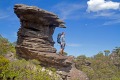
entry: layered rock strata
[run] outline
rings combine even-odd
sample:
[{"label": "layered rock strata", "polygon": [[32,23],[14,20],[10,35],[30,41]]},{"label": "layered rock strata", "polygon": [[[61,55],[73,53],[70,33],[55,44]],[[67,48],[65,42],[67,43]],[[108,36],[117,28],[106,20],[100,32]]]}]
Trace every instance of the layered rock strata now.
[{"label": "layered rock strata", "polygon": [[18,36],[16,48],[17,54],[19,56],[26,59],[36,59],[40,61],[42,66],[49,67],[53,67],[57,69],[59,75],[60,74],[62,76],[63,80],[71,80],[78,77],[79,79],[80,80],[87,80],[87,76],[82,72],[81,72],[74,67],[74,61],[73,63],[74,58],[69,56],[61,56],[57,54],[56,53],[56,49],[54,47],[54,42],[52,37],[55,29],[57,27],[65,28],[64,22],[58,18],[58,16],[53,13],[47,11],[34,6],[29,6],[21,4],[16,4],[14,7],[14,11],[17,16],[20,20],[20,24],[21,24],[20,28],[18,32]]}]

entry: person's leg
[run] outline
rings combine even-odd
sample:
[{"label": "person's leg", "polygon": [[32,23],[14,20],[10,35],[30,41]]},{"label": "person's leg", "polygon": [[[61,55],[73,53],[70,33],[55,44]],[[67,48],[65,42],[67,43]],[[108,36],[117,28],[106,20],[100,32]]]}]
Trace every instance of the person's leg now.
[{"label": "person's leg", "polygon": [[61,54],[64,55],[64,52],[65,44],[62,44],[61,50]]},{"label": "person's leg", "polygon": [[61,50],[60,48],[59,55],[61,55]]},{"label": "person's leg", "polygon": [[62,52],[62,44],[60,44],[60,49],[59,53],[61,56]]},{"label": "person's leg", "polygon": [[63,44],[61,44],[60,54],[63,55]]},{"label": "person's leg", "polygon": [[61,55],[63,55],[64,51],[64,49],[61,50]]}]

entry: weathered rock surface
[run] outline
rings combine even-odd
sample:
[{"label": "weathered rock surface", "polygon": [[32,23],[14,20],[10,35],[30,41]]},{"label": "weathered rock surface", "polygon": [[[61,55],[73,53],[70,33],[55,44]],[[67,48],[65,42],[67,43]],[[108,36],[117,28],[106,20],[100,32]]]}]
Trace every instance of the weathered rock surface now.
[{"label": "weathered rock surface", "polygon": [[15,54],[11,52],[8,52],[8,53],[4,55],[4,57],[11,61],[14,61],[18,59],[15,58]]},{"label": "weathered rock surface", "polygon": [[58,18],[58,16],[53,13],[49,12],[33,6],[29,6],[21,4],[18,4],[14,6],[14,11],[20,20],[21,26],[18,32],[18,38],[16,47],[17,55],[26,59],[36,59],[40,61],[41,63],[41,65],[48,67],[53,67],[57,69],[59,75],[60,74],[62,76],[63,80],[70,80],[78,78],[78,80],[88,80],[86,75],[82,72],[78,70],[74,67],[74,61],[73,63],[74,58],[69,56],[61,56],[57,54],[56,53],[56,49],[54,47],[54,42],[52,36],[56,27],[58,27],[65,28],[64,24],[65,24],[63,21]]}]

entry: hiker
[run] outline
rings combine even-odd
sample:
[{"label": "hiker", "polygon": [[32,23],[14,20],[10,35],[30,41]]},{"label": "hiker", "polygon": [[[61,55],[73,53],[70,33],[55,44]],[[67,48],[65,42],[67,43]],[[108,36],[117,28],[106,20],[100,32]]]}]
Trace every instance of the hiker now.
[{"label": "hiker", "polygon": [[61,48],[59,54],[64,55],[64,51],[66,43],[65,42],[65,33],[63,32],[61,33],[59,33],[57,37],[57,41],[60,45]]},{"label": "hiker", "polygon": [[60,37],[60,43],[59,41],[61,49],[60,51],[60,54],[63,55],[64,54],[65,44],[65,33],[63,31]]},{"label": "hiker", "polygon": [[65,34],[66,33],[62,32],[61,37],[61,47],[60,54],[63,55],[66,43],[65,42]]}]

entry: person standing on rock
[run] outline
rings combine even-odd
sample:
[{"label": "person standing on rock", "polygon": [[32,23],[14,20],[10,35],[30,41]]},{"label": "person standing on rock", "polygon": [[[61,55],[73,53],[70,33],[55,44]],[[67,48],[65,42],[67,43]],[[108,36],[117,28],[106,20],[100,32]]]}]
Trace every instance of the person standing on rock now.
[{"label": "person standing on rock", "polygon": [[65,34],[66,33],[62,32],[60,40],[61,41],[60,45],[61,47],[60,54],[63,55],[64,54],[65,44],[66,46],[65,39]]}]

